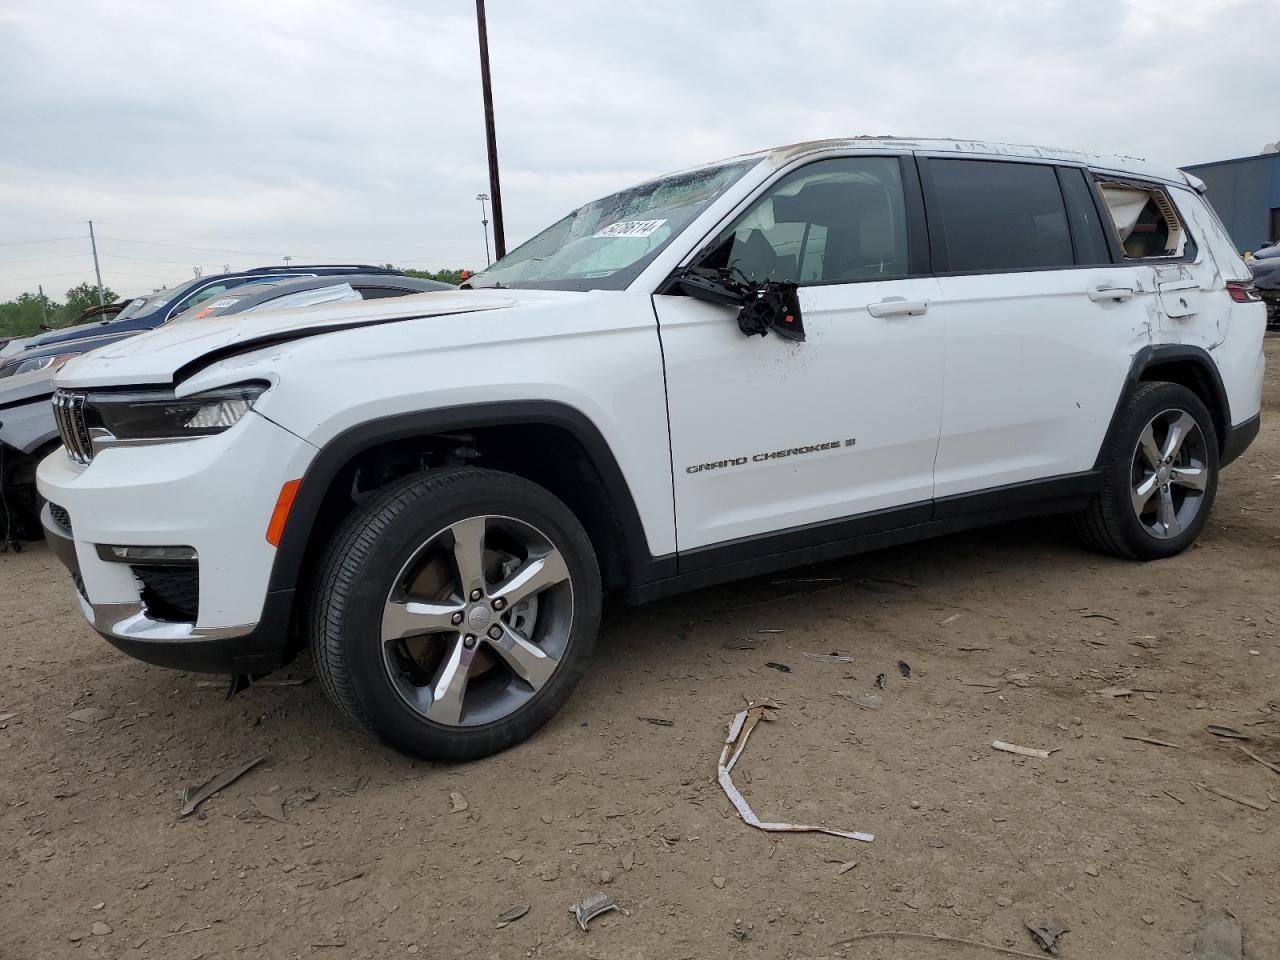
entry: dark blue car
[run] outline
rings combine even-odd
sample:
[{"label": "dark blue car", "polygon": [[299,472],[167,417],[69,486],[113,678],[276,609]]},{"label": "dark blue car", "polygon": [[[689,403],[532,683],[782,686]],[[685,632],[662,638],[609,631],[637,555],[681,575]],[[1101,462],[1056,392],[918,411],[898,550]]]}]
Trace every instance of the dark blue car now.
[{"label": "dark blue car", "polygon": [[285,267],[264,267],[199,278],[177,287],[160,291],[148,297],[137,300],[111,320],[56,330],[31,339],[24,347],[24,352],[84,338],[113,334],[135,333],[155,328],[202,301],[244,284],[291,280],[305,277],[360,273],[401,275],[401,271],[369,265],[292,265]]}]

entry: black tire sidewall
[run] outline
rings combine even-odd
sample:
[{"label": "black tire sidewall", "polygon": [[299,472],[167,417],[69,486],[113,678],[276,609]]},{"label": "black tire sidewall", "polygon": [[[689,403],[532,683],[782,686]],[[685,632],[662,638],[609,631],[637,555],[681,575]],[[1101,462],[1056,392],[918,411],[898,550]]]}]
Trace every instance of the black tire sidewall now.
[{"label": "black tire sidewall", "polygon": [[[1196,539],[1207,522],[1215,501],[1219,475],[1219,455],[1217,433],[1211,414],[1197,395],[1184,386],[1172,383],[1146,384],[1130,407],[1118,435],[1113,460],[1108,469],[1106,494],[1112,498],[1115,508],[1111,513],[1120,527],[1116,532],[1138,557],[1145,559],[1158,559],[1173,556],[1187,549]],[[1209,477],[1200,509],[1192,523],[1176,537],[1160,539],[1152,535],[1139,520],[1132,507],[1132,457],[1145,427],[1157,415],[1168,410],[1178,410],[1191,414],[1204,436],[1206,461]]]},{"label": "black tire sidewall", "polygon": [[[555,714],[582,677],[598,631],[601,601],[598,569],[589,539],[569,509],[547,491],[520,478],[491,471],[467,470],[472,477],[443,488],[415,490],[422,480],[411,480],[388,489],[354,518],[354,525],[379,528],[372,545],[355,570],[355,586],[346,598],[337,641],[356,698],[377,733],[400,750],[435,759],[470,759],[495,753],[527,738]],[[503,719],[475,727],[448,727],[424,718],[405,703],[387,675],[382,658],[380,631],[382,611],[393,581],[414,552],[433,535],[461,519],[482,514],[520,519],[543,532],[563,555],[574,587],[571,631],[557,672],[528,702]]]}]

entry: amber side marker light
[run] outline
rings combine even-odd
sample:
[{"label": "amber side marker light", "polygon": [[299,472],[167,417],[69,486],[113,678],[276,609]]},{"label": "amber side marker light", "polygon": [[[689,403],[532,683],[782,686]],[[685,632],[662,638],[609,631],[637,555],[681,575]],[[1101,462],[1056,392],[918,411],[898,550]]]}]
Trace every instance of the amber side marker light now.
[{"label": "amber side marker light", "polygon": [[274,547],[278,547],[289,514],[302,481],[300,478],[285,483],[282,487],[272,514],[266,533],[266,539]]}]

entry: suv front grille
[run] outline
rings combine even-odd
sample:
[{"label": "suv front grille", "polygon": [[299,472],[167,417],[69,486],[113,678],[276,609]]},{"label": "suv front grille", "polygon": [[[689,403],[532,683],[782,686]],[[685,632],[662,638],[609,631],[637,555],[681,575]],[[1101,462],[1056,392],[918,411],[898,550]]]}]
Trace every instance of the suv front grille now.
[{"label": "suv front grille", "polygon": [[60,437],[70,456],[76,462],[86,466],[92,459],[93,451],[84,411],[86,399],[85,394],[71,391],[57,390],[53,396],[52,403],[56,423]]}]

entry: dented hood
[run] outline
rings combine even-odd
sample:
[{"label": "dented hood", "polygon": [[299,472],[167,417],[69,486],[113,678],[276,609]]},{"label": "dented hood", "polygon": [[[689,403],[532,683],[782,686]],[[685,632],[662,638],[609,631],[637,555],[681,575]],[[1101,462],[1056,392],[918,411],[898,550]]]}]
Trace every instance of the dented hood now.
[{"label": "dented hood", "polygon": [[67,363],[55,377],[56,386],[75,388],[174,383],[175,374],[205,359],[210,360],[272,344],[364,326],[506,308],[528,301],[542,303],[549,299],[547,292],[501,289],[443,291],[403,297],[329,304],[287,310],[181,320],[106,347]]}]

